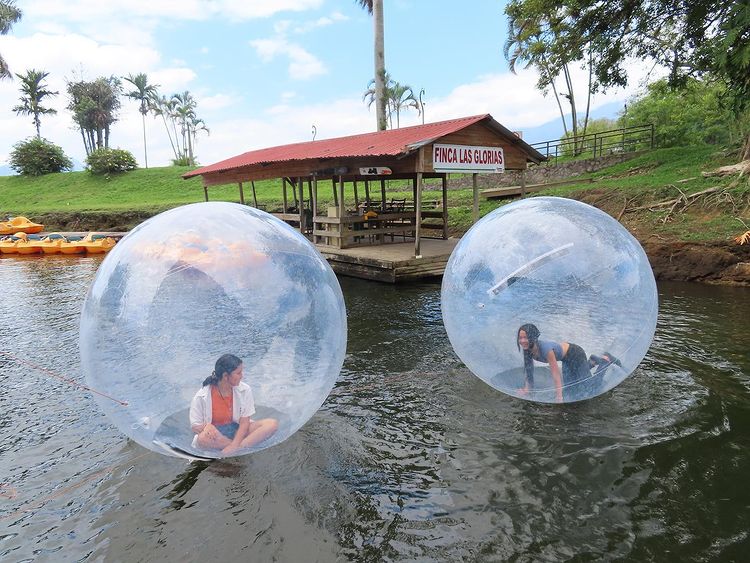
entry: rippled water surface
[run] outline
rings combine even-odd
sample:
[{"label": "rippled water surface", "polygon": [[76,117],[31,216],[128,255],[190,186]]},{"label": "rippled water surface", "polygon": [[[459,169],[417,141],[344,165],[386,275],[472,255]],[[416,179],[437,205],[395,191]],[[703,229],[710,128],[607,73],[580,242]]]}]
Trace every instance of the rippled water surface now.
[{"label": "rippled water surface", "polygon": [[124,438],[101,413],[88,393],[51,375],[62,375],[82,383],[77,349],[78,317],[83,299],[98,265],[98,259],[23,259],[0,258],[0,466],[0,559],[4,561],[260,561],[403,560],[432,561],[746,560],[750,525],[750,317],[749,290],[691,285],[661,284],[658,332],[648,356],[629,380],[600,398],[567,406],[537,405],[503,396],[471,375],[452,352],[441,322],[438,283],[395,287],[342,278],[349,318],[349,351],[337,386],[323,407],[300,432],[282,444],[249,457],[222,462],[191,464],[147,451]]}]

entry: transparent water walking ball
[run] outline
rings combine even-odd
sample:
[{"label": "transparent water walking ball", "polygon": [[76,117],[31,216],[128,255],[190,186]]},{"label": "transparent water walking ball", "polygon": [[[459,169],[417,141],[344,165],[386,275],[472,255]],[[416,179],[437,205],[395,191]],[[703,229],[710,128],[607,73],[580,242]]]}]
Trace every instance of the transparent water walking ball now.
[{"label": "transparent water walking ball", "polygon": [[119,242],[101,264],[84,303],[80,325],[80,347],[83,371],[90,386],[112,398],[96,395],[97,402],[117,427],[139,444],[164,454],[222,457],[220,450],[196,449],[188,415],[191,401],[220,356],[229,352],[243,360],[244,382],[250,386],[256,411],[250,419],[275,418],[280,426],[274,435],[249,450],[239,450],[236,455],[278,444],[299,429],[318,409],[329,394],[342,366],[346,345],[346,317],[342,292],[332,269],[308,240],[283,222],[260,210],[231,203],[209,202],[172,209],[142,223]]},{"label": "transparent water walking ball", "polygon": [[[561,198],[539,196],[500,207],[475,224],[462,238],[449,259],[442,284],[442,310],[444,323],[453,349],[470,370],[489,385],[510,395],[543,402],[576,401],[591,398],[619,384],[640,364],[652,341],[657,320],[658,302],[656,285],[648,259],[636,239],[612,217],[588,204]],[[541,360],[552,348],[556,366]]]}]

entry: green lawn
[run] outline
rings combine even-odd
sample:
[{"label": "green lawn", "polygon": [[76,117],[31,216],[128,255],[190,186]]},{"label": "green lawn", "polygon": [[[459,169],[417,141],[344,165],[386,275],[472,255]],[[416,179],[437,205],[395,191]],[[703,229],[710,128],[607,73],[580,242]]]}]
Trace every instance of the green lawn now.
[{"label": "green lawn", "polygon": [[[716,186],[727,188],[722,200],[716,198],[697,203],[684,213],[674,213],[665,220],[667,209],[655,212],[645,211],[624,214],[624,221],[666,236],[688,240],[724,240],[742,230],[738,217],[748,222],[748,205],[750,186],[747,177],[704,178],[700,172],[731,162],[731,158],[720,157],[717,147],[702,146],[654,150],[595,173],[582,175],[581,179],[592,178],[594,182],[568,185],[547,190],[536,194],[578,198],[592,203],[616,216],[626,203],[631,207],[676,198],[682,193],[689,194]],[[107,178],[84,171],[46,175],[38,178],[0,177],[0,214],[23,215],[31,218],[48,213],[123,212],[155,213],[179,205],[203,201],[203,191],[200,178],[184,180],[180,176],[191,169],[180,166],[136,170]],[[470,227],[472,219],[472,189],[451,189],[449,193],[449,223],[452,232],[461,232]],[[282,194],[281,180],[255,182],[259,205],[269,211],[281,209]],[[237,184],[208,188],[211,201],[240,201]],[[388,181],[387,198],[412,198],[411,182]],[[319,204],[321,208],[333,204],[332,183],[325,181],[319,184]],[[425,187],[424,200],[441,199],[440,182],[432,180]],[[506,202],[480,200],[480,215],[486,214]],[[351,184],[347,184],[347,207],[354,207]],[[380,189],[376,182],[371,191],[371,199],[380,199]],[[252,202],[250,184],[245,183],[245,202]],[[364,200],[364,185],[359,183],[359,198]]]}]

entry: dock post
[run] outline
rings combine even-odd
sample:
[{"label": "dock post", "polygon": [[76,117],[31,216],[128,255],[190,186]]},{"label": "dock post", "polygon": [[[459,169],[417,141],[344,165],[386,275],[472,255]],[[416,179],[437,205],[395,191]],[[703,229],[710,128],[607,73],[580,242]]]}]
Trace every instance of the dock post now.
[{"label": "dock post", "polygon": [[472,177],[473,203],[473,213],[472,215],[473,219],[473,223],[477,222],[479,218],[479,196],[477,178],[478,174],[473,172]]},{"label": "dock post", "polygon": [[297,180],[299,191],[299,202],[298,209],[299,215],[300,231],[303,235],[305,234],[304,215],[304,189],[303,180],[300,176]]},{"label": "dock post", "polygon": [[318,238],[315,232],[317,228],[316,218],[317,216],[317,176],[313,176],[312,181],[311,206],[312,205],[312,222],[313,243],[316,244],[318,243]]},{"label": "dock post", "polygon": [[443,233],[443,239],[447,241],[448,235],[448,218],[447,195],[448,181],[446,172],[442,176],[442,211]]},{"label": "dock post", "polygon": [[421,232],[421,222],[422,218],[421,213],[422,185],[422,172],[417,172],[416,176],[415,209],[416,220],[415,229],[415,258],[421,258],[420,238]]}]

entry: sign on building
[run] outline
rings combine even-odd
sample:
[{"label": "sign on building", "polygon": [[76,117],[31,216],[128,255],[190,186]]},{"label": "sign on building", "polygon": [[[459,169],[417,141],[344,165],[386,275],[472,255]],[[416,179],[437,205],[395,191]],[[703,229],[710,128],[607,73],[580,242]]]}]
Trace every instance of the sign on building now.
[{"label": "sign on building", "polygon": [[460,145],[434,144],[433,149],[433,167],[436,172],[452,172],[475,173],[479,172],[490,173],[503,173],[505,168],[504,153],[501,147],[472,146]]}]

